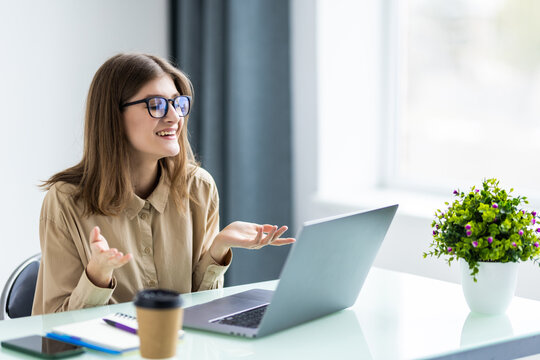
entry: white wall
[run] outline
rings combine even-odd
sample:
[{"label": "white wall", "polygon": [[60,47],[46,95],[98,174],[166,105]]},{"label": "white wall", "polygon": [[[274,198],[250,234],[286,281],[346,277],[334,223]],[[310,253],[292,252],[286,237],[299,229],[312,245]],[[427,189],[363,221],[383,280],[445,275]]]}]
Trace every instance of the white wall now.
[{"label": "white wall", "polygon": [[2,190],[0,212],[0,287],[4,284],[12,270],[27,257],[40,251],[38,225],[41,204],[44,194],[37,187],[40,181],[46,179],[54,173],[78,162],[82,154],[84,105],[89,85],[94,73],[107,58],[119,52],[147,52],[162,56],[168,56],[168,12],[166,0],[88,0],[25,0],[7,1],[1,0],[0,5],[0,185]]}]

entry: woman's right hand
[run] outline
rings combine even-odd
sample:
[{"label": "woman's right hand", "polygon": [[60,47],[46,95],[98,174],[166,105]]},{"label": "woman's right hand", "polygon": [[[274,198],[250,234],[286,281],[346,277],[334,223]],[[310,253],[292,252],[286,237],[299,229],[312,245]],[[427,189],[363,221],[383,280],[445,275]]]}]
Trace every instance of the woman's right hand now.
[{"label": "woman's right hand", "polygon": [[91,282],[98,287],[107,288],[111,286],[113,270],[122,266],[129,262],[132,257],[132,254],[124,254],[115,248],[110,249],[107,240],[100,234],[100,230],[97,226],[92,229],[90,235],[91,257],[87,266],[86,271],[88,277]]}]

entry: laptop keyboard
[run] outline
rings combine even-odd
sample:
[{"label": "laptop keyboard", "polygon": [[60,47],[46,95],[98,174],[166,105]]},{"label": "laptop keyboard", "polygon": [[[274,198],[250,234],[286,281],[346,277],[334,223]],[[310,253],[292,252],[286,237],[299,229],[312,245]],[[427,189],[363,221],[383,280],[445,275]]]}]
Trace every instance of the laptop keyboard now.
[{"label": "laptop keyboard", "polygon": [[265,305],[252,309],[236,314],[219,319],[213,322],[222,324],[231,325],[250,328],[257,328],[259,325],[265,312],[268,305]]}]

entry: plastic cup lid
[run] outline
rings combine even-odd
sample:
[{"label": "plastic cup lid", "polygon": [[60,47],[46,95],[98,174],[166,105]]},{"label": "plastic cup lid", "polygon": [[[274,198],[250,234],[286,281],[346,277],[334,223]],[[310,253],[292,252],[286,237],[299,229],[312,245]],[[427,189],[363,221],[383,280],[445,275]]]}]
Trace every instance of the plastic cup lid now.
[{"label": "plastic cup lid", "polygon": [[170,290],[156,289],[146,289],[148,290],[143,290],[137,293],[134,300],[134,305],[138,307],[157,309],[161,309],[181,307],[182,305],[182,300],[179,293]]}]

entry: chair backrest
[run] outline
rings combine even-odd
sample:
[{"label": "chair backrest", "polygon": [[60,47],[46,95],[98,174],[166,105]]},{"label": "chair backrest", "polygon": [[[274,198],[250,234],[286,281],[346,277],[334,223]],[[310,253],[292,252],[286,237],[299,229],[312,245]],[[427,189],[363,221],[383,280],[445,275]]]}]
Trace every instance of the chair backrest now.
[{"label": "chair backrest", "polygon": [[0,297],[0,320],[22,317],[31,315],[32,308],[39,267],[41,258],[41,254],[36,254],[26,260],[16,268],[7,281]]}]

